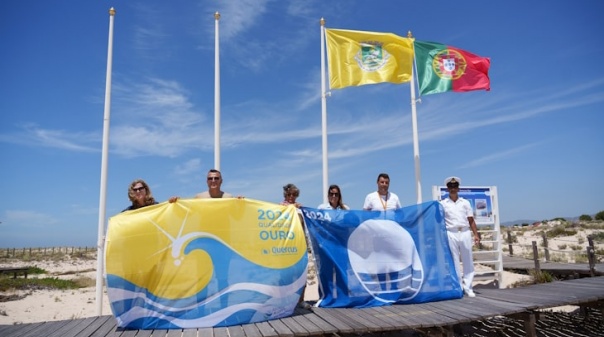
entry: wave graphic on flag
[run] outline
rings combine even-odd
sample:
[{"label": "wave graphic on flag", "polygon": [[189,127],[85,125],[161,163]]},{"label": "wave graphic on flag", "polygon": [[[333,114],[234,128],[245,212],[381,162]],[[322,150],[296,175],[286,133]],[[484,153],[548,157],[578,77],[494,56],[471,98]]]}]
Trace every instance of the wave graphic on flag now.
[{"label": "wave graphic on flag", "polygon": [[[305,239],[295,209],[291,210],[279,205],[249,201],[238,205],[234,198],[225,209],[221,204],[201,202],[204,207],[197,207],[200,201],[179,201],[179,205],[151,206],[148,210],[112,218],[114,228],[107,250],[107,288],[112,310],[120,327],[140,329],[170,329],[236,325],[284,317],[291,315],[306,283],[307,260]],[[260,222],[258,214],[280,214],[273,217],[272,222]],[[186,231],[194,227],[206,227],[208,231]],[[268,229],[277,228],[272,240]],[[187,206],[185,212],[180,214],[178,207]],[[185,215],[176,222],[172,217]],[[178,226],[160,225],[178,222]]]}]

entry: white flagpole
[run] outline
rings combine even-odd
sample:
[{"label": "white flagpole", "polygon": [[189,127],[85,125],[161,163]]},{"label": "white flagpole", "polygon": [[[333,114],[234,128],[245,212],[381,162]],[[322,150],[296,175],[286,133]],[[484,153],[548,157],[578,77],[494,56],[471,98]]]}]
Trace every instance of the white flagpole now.
[{"label": "white flagpole", "polygon": [[107,178],[109,133],[110,119],[111,85],[112,62],[113,34],[114,17],[116,12],[112,6],[109,11],[110,19],[109,28],[108,49],[106,79],[106,87],[104,107],[103,142],[102,143],[102,156],[100,190],[99,213],[98,222],[97,257],[96,298],[96,313],[98,317],[102,315],[103,292],[104,258],[104,243],[105,245],[104,225],[106,214],[106,200]]},{"label": "white flagpole", "polygon": [[[415,172],[416,184],[417,204],[422,203],[422,193],[421,183],[420,162],[419,147],[418,134],[417,117],[416,108],[415,86],[414,73],[414,68],[412,64],[412,73],[410,85],[411,102],[412,112],[413,143],[414,151]],[[412,38],[411,32],[408,32],[407,38]],[[414,57],[415,60],[415,54]]]},{"label": "white flagpole", "polygon": [[215,93],[214,97],[215,111],[215,151],[214,155],[215,163],[214,168],[220,171],[220,74],[219,41],[219,22],[220,16],[219,12],[214,13],[215,23]]},{"label": "white flagpole", "polygon": [[322,194],[324,203],[328,202],[327,192],[329,184],[328,183],[328,153],[327,130],[327,120],[326,101],[327,93],[326,94],[325,76],[325,19],[321,18],[320,22],[321,28],[321,92],[322,114],[322,148],[323,156],[322,160],[323,162],[322,166],[323,174],[323,187]]}]

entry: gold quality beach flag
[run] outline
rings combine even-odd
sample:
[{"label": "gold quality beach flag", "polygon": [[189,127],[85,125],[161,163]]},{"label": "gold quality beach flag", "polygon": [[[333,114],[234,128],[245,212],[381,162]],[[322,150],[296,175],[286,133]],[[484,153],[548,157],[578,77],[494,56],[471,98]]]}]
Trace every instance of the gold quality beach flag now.
[{"label": "gold quality beach flag", "polygon": [[181,199],[174,203],[164,203],[118,214],[110,219],[107,235],[105,260],[107,292],[111,307],[119,327],[139,329],[175,329],[238,325],[287,317],[293,313],[307,280],[307,248],[303,229],[295,207],[285,206],[249,199]]},{"label": "gold quality beach flag", "polygon": [[332,89],[388,82],[398,84],[410,81],[412,76],[413,48],[413,38],[404,38],[391,33],[346,30],[326,29],[326,35],[330,85]]}]

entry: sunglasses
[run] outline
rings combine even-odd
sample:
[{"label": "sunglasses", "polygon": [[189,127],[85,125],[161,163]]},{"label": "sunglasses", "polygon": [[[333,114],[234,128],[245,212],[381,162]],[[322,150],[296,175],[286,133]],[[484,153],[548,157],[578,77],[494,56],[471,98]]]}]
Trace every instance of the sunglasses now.
[{"label": "sunglasses", "polygon": [[220,179],[220,177],[207,177],[207,180],[210,181],[219,181]]},{"label": "sunglasses", "polygon": [[288,193],[284,196],[289,197],[298,197],[299,195],[300,194],[292,193]]},{"label": "sunglasses", "polygon": [[133,188],[133,190],[135,193],[143,191],[147,190],[146,189],[145,187],[141,187],[137,188]]},{"label": "sunglasses", "polygon": [[327,194],[330,196],[338,196],[341,194],[339,193],[331,193],[331,192]]},{"label": "sunglasses", "polygon": [[450,188],[459,188],[459,184],[457,183],[453,184],[448,184],[447,187]]}]

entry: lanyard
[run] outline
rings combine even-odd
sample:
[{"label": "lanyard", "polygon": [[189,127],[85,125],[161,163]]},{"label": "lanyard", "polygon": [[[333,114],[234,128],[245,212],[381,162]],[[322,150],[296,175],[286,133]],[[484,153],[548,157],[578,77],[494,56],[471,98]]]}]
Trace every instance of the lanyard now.
[{"label": "lanyard", "polygon": [[378,195],[378,197],[380,201],[382,204],[384,210],[388,209],[387,208],[388,196],[389,192],[387,192],[385,199],[385,203],[384,200],[380,197],[382,196],[378,193],[380,192],[376,192]]}]

